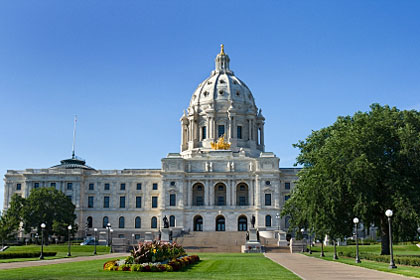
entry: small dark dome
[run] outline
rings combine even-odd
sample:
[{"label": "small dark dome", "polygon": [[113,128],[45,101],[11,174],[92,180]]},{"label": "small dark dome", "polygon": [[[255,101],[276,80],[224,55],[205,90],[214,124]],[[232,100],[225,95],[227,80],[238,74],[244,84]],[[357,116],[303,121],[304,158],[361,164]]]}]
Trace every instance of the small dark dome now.
[{"label": "small dark dome", "polygon": [[63,160],[60,161],[61,164],[50,167],[50,169],[80,169],[91,170],[95,170],[95,169],[91,167],[86,165],[86,161],[80,158],[76,157],[72,157],[71,159],[67,159]]}]

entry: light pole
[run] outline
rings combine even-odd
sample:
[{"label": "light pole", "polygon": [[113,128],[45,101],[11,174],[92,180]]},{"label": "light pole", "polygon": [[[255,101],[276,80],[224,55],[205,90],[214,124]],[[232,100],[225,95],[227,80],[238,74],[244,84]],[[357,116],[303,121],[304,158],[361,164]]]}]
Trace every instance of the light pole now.
[{"label": "light pole", "polygon": [[130,236],[132,236],[132,244],[134,248],[134,235],[135,237],[134,233]]},{"label": "light pole", "polygon": [[68,231],[68,251],[67,256],[71,256],[71,234],[72,226],[70,225],[67,227]]},{"label": "light pole", "polygon": [[110,242],[110,234],[111,224],[109,223],[108,222],[106,226],[107,232],[107,242],[106,246],[108,247]]},{"label": "light pole", "polygon": [[92,254],[97,255],[96,244],[96,240],[97,230],[99,229],[95,228],[94,229],[94,253]]},{"label": "light pole", "polygon": [[303,228],[300,230],[302,234],[302,253],[306,252],[305,251],[305,247],[306,247],[304,243],[304,233],[305,229]]},{"label": "light pole", "polygon": [[337,260],[338,258],[336,247],[337,242],[336,241],[334,238],[333,242],[334,240],[334,249],[333,260]]},{"label": "light pole", "polygon": [[112,246],[113,245],[112,240],[112,234],[114,230],[111,228],[110,229],[110,253],[113,253]]},{"label": "light pole", "polygon": [[309,235],[310,241],[309,254],[312,254],[312,248],[311,250],[312,246],[312,242],[311,238],[312,236],[312,232],[310,232]]},{"label": "light pole", "polygon": [[355,225],[355,229],[356,245],[356,257],[355,261],[356,263],[360,263],[361,262],[359,256],[359,252],[358,235],[358,226],[359,220],[356,216],[353,220],[353,222]]},{"label": "light pole", "polygon": [[44,241],[44,230],[46,226],[45,222],[44,224],[43,222],[41,225],[41,236],[42,234],[41,241],[41,250],[40,259],[44,259],[43,251]]},{"label": "light pole", "polygon": [[389,237],[390,255],[390,261],[389,268],[393,268],[391,269],[397,268],[397,267],[394,262],[393,253],[392,237],[391,222],[391,218],[393,215],[393,211],[389,209],[387,210],[386,210],[385,214],[388,218],[389,228]]}]

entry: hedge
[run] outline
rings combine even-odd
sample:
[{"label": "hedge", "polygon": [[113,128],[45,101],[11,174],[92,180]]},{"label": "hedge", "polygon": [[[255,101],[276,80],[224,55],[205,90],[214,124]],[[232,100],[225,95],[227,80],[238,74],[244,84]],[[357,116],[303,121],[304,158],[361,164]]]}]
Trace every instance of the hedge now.
[{"label": "hedge", "polygon": [[[420,266],[420,256],[394,256],[394,260],[395,264],[407,265],[412,266]],[[363,253],[359,254],[360,258],[368,260],[387,263],[390,262],[390,256],[388,255],[382,255],[370,254]],[[339,255],[343,255],[347,257],[355,258],[355,253],[353,252],[346,252],[345,254],[339,251]]]},{"label": "hedge", "polygon": [[[30,258],[39,257],[41,253],[39,252],[1,252],[0,255],[0,259],[4,259],[23,258]],[[43,254],[45,257],[52,256],[56,256],[57,252],[43,252]]]}]

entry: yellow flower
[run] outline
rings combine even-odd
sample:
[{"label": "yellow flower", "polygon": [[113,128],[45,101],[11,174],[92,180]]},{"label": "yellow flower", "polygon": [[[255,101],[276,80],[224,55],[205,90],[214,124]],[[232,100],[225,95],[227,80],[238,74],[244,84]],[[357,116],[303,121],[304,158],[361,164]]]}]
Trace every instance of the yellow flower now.
[{"label": "yellow flower", "polygon": [[153,252],[156,253],[156,249],[153,249]]}]

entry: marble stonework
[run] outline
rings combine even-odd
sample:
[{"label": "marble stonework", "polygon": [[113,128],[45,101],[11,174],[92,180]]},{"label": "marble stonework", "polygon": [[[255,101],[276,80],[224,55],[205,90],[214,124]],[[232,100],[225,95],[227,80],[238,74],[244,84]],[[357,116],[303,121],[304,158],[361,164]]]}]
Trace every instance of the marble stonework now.
[{"label": "marble stonework", "polygon": [[[188,108],[181,117],[181,153],[169,153],[162,161],[161,169],[96,170],[86,165],[84,161],[75,157],[62,161],[60,165],[44,169],[7,170],[5,177],[5,188],[4,211],[8,208],[11,197],[15,192],[27,198],[32,188],[52,186],[66,194],[75,204],[80,237],[97,227],[104,234],[103,218],[107,216],[114,231],[114,236],[130,238],[133,233],[137,238],[144,237],[145,232],[157,232],[162,226],[162,216],[167,216],[172,229],[190,231],[198,230],[209,231],[223,230],[230,231],[246,230],[251,227],[251,217],[255,215],[257,228],[264,230],[286,229],[287,225],[286,219],[276,220],[276,214],[281,210],[293,185],[299,168],[279,168],[279,158],[273,153],[265,151],[264,134],[265,118],[257,107],[251,92],[244,82],[237,78],[229,67],[230,59],[223,49],[216,57],[216,65],[210,76],[200,84],[194,92]],[[211,145],[223,134],[230,145],[229,150],[212,150]],[[153,196],[158,202],[156,207],[152,207]],[[105,197],[109,197],[109,208],[105,204]],[[120,205],[121,197],[125,197],[125,205]],[[136,198],[141,196],[141,205],[136,203]],[[92,221],[92,227],[86,226],[88,219]],[[136,223],[136,217],[140,217],[140,224]]]}]

